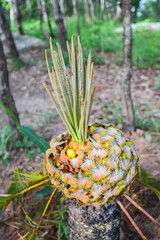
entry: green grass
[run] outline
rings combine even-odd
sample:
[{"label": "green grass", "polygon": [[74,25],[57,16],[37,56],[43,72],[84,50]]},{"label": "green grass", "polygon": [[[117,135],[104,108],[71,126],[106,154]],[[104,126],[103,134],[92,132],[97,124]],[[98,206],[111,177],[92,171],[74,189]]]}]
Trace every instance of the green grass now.
[{"label": "green grass", "polygon": [[[116,59],[122,59],[123,55],[123,33],[115,33],[114,29],[120,26],[120,22],[114,27],[112,20],[100,21],[94,24],[88,25],[85,22],[83,18],[80,18],[81,42],[84,50],[88,51],[89,48],[93,51],[94,59],[95,64],[100,63],[104,63],[105,61],[103,55],[99,57],[96,52],[100,52],[102,53],[107,52],[115,55],[115,62],[120,62]],[[159,32],[157,31],[150,31],[145,27],[139,27],[133,31],[133,65],[137,66],[141,68],[145,68],[149,67],[160,68],[160,56],[159,47],[160,49]],[[31,19],[23,22],[23,26],[25,33],[43,39],[41,40],[46,40],[39,28],[39,20],[35,19]],[[67,35],[68,39],[71,39],[71,35],[73,34],[77,35],[75,19],[72,17],[68,18]],[[51,21],[52,27],[54,34],[56,34],[56,26],[53,20]],[[48,31],[48,27],[46,23],[44,23],[43,26],[46,31]],[[16,31],[15,26],[12,26],[12,31]],[[54,43],[58,40],[57,39],[53,39]]]}]

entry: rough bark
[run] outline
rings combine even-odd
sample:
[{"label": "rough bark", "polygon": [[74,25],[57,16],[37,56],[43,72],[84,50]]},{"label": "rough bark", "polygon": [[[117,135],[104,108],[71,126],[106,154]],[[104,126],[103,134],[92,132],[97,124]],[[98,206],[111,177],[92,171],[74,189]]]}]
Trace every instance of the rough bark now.
[{"label": "rough bark", "polygon": [[79,17],[77,7],[77,0],[72,0],[73,8],[74,18],[75,16],[76,22],[76,26],[78,35],[80,36],[80,30],[79,21]]},{"label": "rough bark", "polygon": [[0,1],[0,25],[5,36],[6,40],[6,42],[8,46],[10,53],[11,57],[15,59],[19,59],[20,57],[15,44],[14,41],[10,28],[10,26],[8,20],[5,15],[4,10]]},{"label": "rough bark", "polygon": [[[19,117],[14,100],[10,90],[8,72],[6,59],[5,57],[1,40],[0,41],[0,99],[7,108],[11,110],[16,117],[19,123]],[[15,123],[12,118],[8,115],[7,114],[9,122],[9,123],[11,127],[13,135],[13,138],[14,142],[15,142],[20,139],[21,139],[21,137],[18,131]]]},{"label": "rough bark", "polygon": [[111,204],[107,203],[102,206],[93,206],[89,205],[84,207],[79,204],[76,200],[68,200],[66,201],[68,208],[68,222],[70,230],[69,235],[69,239],[72,240],[119,240],[120,232],[121,213],[120,208],[116,203]]},{"label": "rough bark", "polygon": [[95,17],[94,10],[94,6],[92,0],[89,0],[89,5],[91,17],[93,22],[95,22]]},{"label": "rough bark", "polygon": [[88,4],[88,0],[84,0],[84,6],[85,10],[86,20],[87,24],[90,24],[91,20],[90,19],[89,10],[88,12],[89,7]]},{"label": "rough bark", "polygon": [[132,74],[132,38],[131,19],[131,0],[123,0],[123,6],[122,4],[123,14],[123,76],[121,84],[122,107],[123,123],[123,129],[126,131],[133,131],[135,128],[134,110],[133,106],[133,102],[132,100],[130,87]]},{"label": "rough bark", "polygon": [[57,29],[57,33],[60,45],[61,45],[62,50],[67,51],[66,44],[67,39],[66,34],[66,32],[64,24],[63,18],[60,7],[59,2],[58,0],[52,0],[53,10],[53,14]]},{"label": "rough bark", "polygon": [[14,2],[14,6],[15,20],[17,28],[19,34],[22,35],[24,34],[22,27],[21,20],[21,13],[19,7],[19,0],[11,0]]}]

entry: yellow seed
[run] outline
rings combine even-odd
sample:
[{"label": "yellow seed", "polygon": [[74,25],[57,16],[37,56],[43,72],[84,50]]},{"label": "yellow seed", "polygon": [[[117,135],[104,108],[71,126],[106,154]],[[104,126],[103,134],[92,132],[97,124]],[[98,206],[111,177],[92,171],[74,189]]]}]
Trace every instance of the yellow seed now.
[{"label": "yellow seed", "polygon": [[60,162],[57,162],[57,166],[60,167]]},{"label": "yellow seed", "polygon": [[94,133],[92,132],[94,132],[94,127],[92,126],[90,126],[90,132]]},{"label": "yellow seed", "polygon": [[70,188],[70,191],[74,193],[75,192],[77,192],[77,190],[73,188]]},{"label": "yellow seed", "polygon": [[76,157],[76,153],[75,150],[71,149],[68,149],[67,152],[67,157],[68,155],[71,159],[72,158]]},{"label": "yellow seed", "polygon": [[109,143],[107,141],[104,145],[104,148],[108,148],[109,147]]}]

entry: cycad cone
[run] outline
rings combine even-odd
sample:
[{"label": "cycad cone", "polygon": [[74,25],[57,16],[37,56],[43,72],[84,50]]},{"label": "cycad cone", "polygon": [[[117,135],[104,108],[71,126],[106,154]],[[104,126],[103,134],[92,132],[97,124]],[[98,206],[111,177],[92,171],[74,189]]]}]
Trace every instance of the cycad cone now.
[{"label": "cycad cone", "polygon": [[[84,205],[90,204],[95,205],[102,205],[108,201],[113,201],[115,197],[129,190],[130,186],[134,180],[137,173],[138,163],[138,158],[134,149],[133,142],[125,137],[122,131],[118,130],[114,125],[108,125],[96,123],[88,128],[88,138],[85,144],[75,144],[68,132],[65,133],[58,137],[53,138],[50,143],[50,149],[47,150],[46,155],[46,169],[50,177],[52,183],[68,198],[77,200]],[[67,155],[67,149],[72,149],[76,152],[76,156],[72,157]]]}]

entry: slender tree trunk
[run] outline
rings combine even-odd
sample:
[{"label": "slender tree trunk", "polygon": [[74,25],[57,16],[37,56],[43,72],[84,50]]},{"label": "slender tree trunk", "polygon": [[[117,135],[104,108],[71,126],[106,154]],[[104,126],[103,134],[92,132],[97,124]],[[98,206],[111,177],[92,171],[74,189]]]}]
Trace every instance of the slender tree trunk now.
[{"label": "slender tree trunk", "polygon": [[123,0],[123,7],[122,5],[123,13],[123,76],[121,84],[121,88],[122,94],[121,93],[122,99],[122,105],[123,125],[123,129],[126,131],[133,131],[135,128],[134,110],[131,95],[130,85],[131,81],[132,73],[132,38],[131,19],[131,0]]},{"label": "slender tree trunk", "polygon": [[105,0],[100,0],[100,7],[101,5],[100,9],[101,7],[102,17],[104,21],[106,19],[105,8]]},{"label": "slender tree trunk", "polygon": [[76,26],[78,35],[80,36],[80,30],[79,21],[79,17],[77,7],[77,0],[72,0],[73,8],[74,18],[75,16],[76,22]]},{"label": "slender tree trunk", "polygon": [[19,34],[22,35],[24,34],[22,27],[21,20],[21,15],[19,7],[19,0],[13,0],[14,4],[15,18],[15,20],[17,28]]},{"label": "slender tree trunk", "polygon": [[56,24],[57,29],[57,33],[60,45],[61,45],[62,50],[67,51],[66,44],[67,39],[66,32],[64,24],[63,18],[60,7],[59,2],[59,0],[52,0],[53,10],[54,19]]},{"label": "slender tree trunk", "polygon": [[95,17],[94,10],[94,6],[92,0],[89,0],[90,11],[91,17],[93,22],[95,22]]},{"label": "slender tree trunk", "polygon": [[5,15],[4,10],[0,1],[0,25],[5,36],[6,40],[6,42],[8,46],[10,53],[11,57],[15,59],[20,59],[20,57],[15,44],[14,41],[10,28],[8,20]]},{"label": "slender tree trunk", "polygon": [[85,10],[86,20],[87,24],[90,24],[91,20],[90,19],[89,10],[88,12],[89,9],[88,0],[84,0],[84,6]]},{"label": "slender tree trunk", "polygon": [[[48,25],[49,30],[50,34],[50,35],[52,38],[55,37],[53,33],[50,20],[49,16],[49,12],[47,8],[46,1],[44,0],[41,2],[42,6],[41,8],[43,13],[42,17],[42,21],[44,16],[44,19],[47,19],[45,20]],[[45,11],[45,16],[44,14]]]},{"label": "slender tree trunk", "polygon": [[16,8],[14,6],[14,2],[11,0],[10,3],[10,21],[13,23],[15,23],[14,8]]},{"label": "slender tree trunk", "polygon": [[26,0],[26,5],[30,12],[31,12],[32,8],[30,0]]},{"label": "slender tree trunk", "polygon": [[68,210],[68,222],[70,230],[69,237],[70,240],[119,240],[120,232],[121,213],[120,208],[118,204],[112,203],[114,204],[107,203],[102,206],[93,206],[89,205],[84,207],[79,204],[76,200],[67,200]]},{"label": "slender tree trunk", "polygon": [[[0,39],[0,99],[6,107],[12,111],[12,112],[16,117],[19,123],[19,117],[15,104],[13,97],[10,90],[8,74],[7,64],[3,49],[2,43]],[[15,142],[20,139],[21,139],[21,136],[18,131],[15,123],[12,118],[8,115],[9,123],[11,127],[13,135],[13,138],[14,142]]]},{"label": "slender tree trunk", "polygon": [[45,23],[48,23],[47,18],[47,13],[46,0],[41,0],[42,8],[43,15]]},{"label": "slender tree trunk", "polygon": [[121,12],[120,2],[117,2],[116,5],[116,13],[113,20],[113,21],[115,25],[118,19],[121,15],[122,10]]},{"label": "slender tree trunk", "polygon": [[64,15],[64,22],[65,28],[67,31],[67,25],[69,16],[68,13],[68,9],[67,2],[66,1],[62,1],[64,2],[63,9],[64,7],[63,17]]},{"label": "slender tree trunk", "polygon": [[43,26],[43,15],[42,4],[40,0],[37,1],[38,5],[39,14],[40,22],[40,29],[43,35],[46,37],[47,41],[49,41],[50,37],[48,33],[44,30],[42,24]]}]

